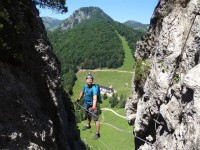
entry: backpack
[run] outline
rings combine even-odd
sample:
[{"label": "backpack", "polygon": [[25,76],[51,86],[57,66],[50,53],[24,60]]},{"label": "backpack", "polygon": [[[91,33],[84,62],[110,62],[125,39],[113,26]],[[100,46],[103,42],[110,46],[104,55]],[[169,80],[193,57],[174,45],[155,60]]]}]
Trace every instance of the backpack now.
[{"label": "backpack", "polygon": [[93,88],[94,86],[97,90],[97,101],[98,103],[102,103],[100,91],[100,86],[97,84],[93,84]]}]

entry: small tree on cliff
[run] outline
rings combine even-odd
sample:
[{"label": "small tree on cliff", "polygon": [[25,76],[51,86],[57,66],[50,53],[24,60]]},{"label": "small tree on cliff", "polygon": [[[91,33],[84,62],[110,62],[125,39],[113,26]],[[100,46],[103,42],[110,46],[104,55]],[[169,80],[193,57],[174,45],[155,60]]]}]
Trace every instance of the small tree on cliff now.
[{"label": "small tree on cliff", "polygon": [[37,4],[35,5],[38,5],[42,8],[48,7],[49,8],[57,11],[61,13],[66,13],[68,10],[66,6],[65,7],[66,0],[35,0],[33,1]]}]

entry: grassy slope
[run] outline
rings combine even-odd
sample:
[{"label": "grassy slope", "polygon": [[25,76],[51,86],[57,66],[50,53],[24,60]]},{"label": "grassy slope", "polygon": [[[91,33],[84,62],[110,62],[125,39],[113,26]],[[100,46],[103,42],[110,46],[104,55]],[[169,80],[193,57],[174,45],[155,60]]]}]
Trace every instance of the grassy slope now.
[{"label": "grassy slope", "polygon": [[[134,150],[134,138],[132,133],[133,129],[132,126],[127,125],[127,121],[115,115],[113,115],[113,113],[108,111],[104,111],[106,112],[103,112],[104,117],[104,121],[102,123],[102,117],[100,117],[99,121],[101,122],[100,129],[101,134],[101,138],[97,140],[93,140],[92,138],[95,133],[95,130],[94,123],[92,123],[92,127],[90,130],[82,131],[81,132],[81,138],[84,142],[90,146],[91,150],[105,150],[109,149],[114,150]],[[86,124],[86,121],[84,121],[80,124],[78,124],[78,125],[81,131],[82,127]],[[119,128],[124,131],[122,131],[118,130],[107,124],[104,123],[108,123]]]},{"label": "grassy slope", "polygon": [[132,56],[131,50],[128,45],[128,43],[125,39],[125,38],[119,35],[119,36],[122,41],[123,46],[125,53],[125,57],[124,62],[122,67],[118,68],[118,70],[131,71],[133,71],[133,68],[134,60]]},{"label": "grassy slope", "polygon": [[[90,149],[95,150],[122,150],[120,149],[134,150],[134,137],[131,131],[133,131],[133,127],[128,125],[127,121],[122,118],[117,116],[109,111],[103,111],[99,119],[101,123],[101,138],[97,140],[93,140],[92,137],[95,133],[94,123],[92,121],[92,128],[89,130],[81,131],[81,138],[84,142],[90,146]],[[99,71],[91,70],[81,71],[77,73],[78,80],[77,80],[73,89],[73,93],[72,99],[75,100],[78,96],[82,87],[85,83],[85,76],[91,71],[95,79],[94,83],[104,86],[108,87],[112,85],[115,90],[117,90],[118,95],[122,94],[128,97],[131,92],[131,83],[133,67],[134,61],[132,57],[131,51],[127,44],[124,37],[120,36],[125,52],[125,57],[124,61],[123,66],[114,70],[110,69],[103,68],[108,71]],[[119,114],[125,116],[125,110],[123,109],[113,108]],[[101,108],[105,107],[110,108],[110,106],[107,100],[103,100],[103,103],[101,104]],[[80,129],[88,122],[84,121],[78,125]],[[105,123],[108,123],[124,131],[120,131]],[[118,72],[120,71],[128,71],[126,72]],[[128,86],[125,84],[128,83]]]}]

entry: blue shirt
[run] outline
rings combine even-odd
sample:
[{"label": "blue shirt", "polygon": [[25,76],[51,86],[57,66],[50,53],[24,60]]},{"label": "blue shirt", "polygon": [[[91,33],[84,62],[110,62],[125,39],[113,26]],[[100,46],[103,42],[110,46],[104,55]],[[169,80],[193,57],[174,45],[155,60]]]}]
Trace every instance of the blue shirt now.
[{"label": "blue shirt", "polygon": [[84,97],[83,97],[86,104],[92,105],[93,103],[93,96],[96,95],[97,95],[97,89],[92,85],[90,88],[86,83],[82,89],[83,94],[84,92]]}]

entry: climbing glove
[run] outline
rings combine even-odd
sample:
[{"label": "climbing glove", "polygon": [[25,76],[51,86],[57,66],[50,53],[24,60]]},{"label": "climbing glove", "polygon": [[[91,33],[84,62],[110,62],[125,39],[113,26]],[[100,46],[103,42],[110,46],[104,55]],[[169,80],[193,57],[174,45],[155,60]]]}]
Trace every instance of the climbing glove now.
[{"label": "climbing glove", "polygon": [[97,108],[94,107],[92,107],[91,110],[93,111]]},{"label": "climbing glove", "polygon": [[80,101],[80,99],[77,99],[76,102],[79,103]]}]

